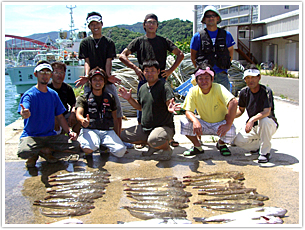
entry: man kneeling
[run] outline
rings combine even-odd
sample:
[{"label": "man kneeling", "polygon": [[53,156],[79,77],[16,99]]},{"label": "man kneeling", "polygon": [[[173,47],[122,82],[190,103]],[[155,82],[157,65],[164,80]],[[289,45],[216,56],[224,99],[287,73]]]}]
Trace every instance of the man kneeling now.
[{"label": "man kneeling", "polygon": [[[190,150],[184,152],[184,156],[191,156],[204,153],[198,138],[196,136],[207,135],[218,135],[220,138],[216,146],[217,148],[223,156],[228,156],[232,154],[229,149],[224,143],[231,143],[235,136],[235,126],[232,124],[235,117],[238,103],[233,94],[232,94],[223,86],[213,82],[215,73],[210,65],[204,63],[196,69],[195,74],[197,85],[191,88],[185,100],[183,108],[186,110],[186,116],[180,120],[181,124],[181,134],[186,135],[194,145]],[[200,118],[195,117],[195,109],[198,113]]]},{"label": "man kneeling", "polygon": [[118,157],[122,157],[126,153],[126,148],[118,135],[119,126],[118,126],[116,110],[117,109],[113,95],[109,93],[104,92],[104,87],[107,82],[107,77],[106,73],[103,69],[96,67],[89,72],[89,81],[92,91],[81,96],[77,99],[76,106],[76,115],[77,119],[81,124],[83,128],[81,129],[78,140],[80,142],[82,150],[84,151],[86,155],[89,155],[100,148],[100,145],[107,147],[112,154]]}]

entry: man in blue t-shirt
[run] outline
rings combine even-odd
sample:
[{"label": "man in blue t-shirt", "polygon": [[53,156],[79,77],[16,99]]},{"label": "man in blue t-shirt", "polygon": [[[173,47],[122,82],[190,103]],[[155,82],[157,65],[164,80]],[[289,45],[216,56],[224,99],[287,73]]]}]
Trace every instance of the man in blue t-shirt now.
[{"label": "man in blue t-shirt", "polygon": [[[200,63],[204,62],[212,65],[216,73],[214,77],[214,82],[224,85],[230,91],[230,85],[228,77],[227,71],[230,67],[233,56],[233,46],[235,42],[230,32],[229,32],[217,27],[217,24],[221,22],[221,18],[220,14],[217,9],[213,6],[208,6],[204,8],[203,14],[202,23],[206,24],[206,28],[202,31],[197,32],[192,38],[190,46],[191,55],[191,59],[195,69]],[[225,49],[221,49],[224,45]]]},{"label": "man in blue t-shirt", "polygon": [[[57,162],[57,159],[52,155],[53,151],[67,152],[76,153],[80,151],[79,143],[76,141],[77,135],[76,133],[70,130],[66,120],[63,115],[66,110],[61,101],[57,93],[53,90],[47,87],[47,85],[52,75],[53,70],[50,64],[46,61],[38,62],[34,70],[34,74],[37,79],[37,84],[24,93],[20,101],[17,113],[18,111],[24,120],[24,128],[20,138],[20,141],[18,147],[18,155],[20,158],[27,159],[26,164],[28,168],[35,167],[36,162],[40,156],[47,160],[47,162],[52,163]],[[56,131],[54,130],[55,118],[57,119],[59,124],[69,136],[61,135],[56,135]]]}]

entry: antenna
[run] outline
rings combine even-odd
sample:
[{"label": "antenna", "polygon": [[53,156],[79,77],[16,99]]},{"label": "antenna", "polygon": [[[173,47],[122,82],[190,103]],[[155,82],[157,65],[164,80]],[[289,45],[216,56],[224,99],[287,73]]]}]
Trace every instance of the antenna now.
[{"label": "antenna", "polygon": [[70,6],[71,7],[66,6],[66,8],[70,9],[71,20],[70,29],[70,36],[72,39],[72,35],[74,26],[73,13],[73,9],[76,8],[76,4],[74,7]]}]

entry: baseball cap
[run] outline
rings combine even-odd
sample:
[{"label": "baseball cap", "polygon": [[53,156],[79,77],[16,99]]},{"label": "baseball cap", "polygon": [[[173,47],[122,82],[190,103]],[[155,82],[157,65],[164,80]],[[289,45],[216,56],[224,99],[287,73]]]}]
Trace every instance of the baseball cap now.
[{"label": "baseball cap", "polygon": [[107,80],[107,76],[104,70],[98,67],[97,67],[93,69],[89,72],[88,76],[90,80],[96,75],[101,75],[104,79],[106,83]]},{"label": "baseball cap", "polygon": [[152,14],[147,14],[145,17],[144,21],[147,21],[149,19],[155,19],[158,23],[158,17],[154,14],[150,13]]},{"label": "baseball cap", "polygon": [[102,17],[98,15],[93,15],[91,16],[88,18],[87,19],[88,26],[92,21],[102,22]]},{"label": "baseball cap", "polygon": [[248,69],[244,71],[244,75],[243,78],[244,80],[246,76],[256,76],[260,75],[260,71],[257,69]]},{"label": "baseball cap", "polygon": [[35,67],[34,72],[37,72],[43,69],[46,69],[44,68],[51,70],[49,71],[53,71],[53,70],[52,66],[48,63],[43,63],[39,64]]}]

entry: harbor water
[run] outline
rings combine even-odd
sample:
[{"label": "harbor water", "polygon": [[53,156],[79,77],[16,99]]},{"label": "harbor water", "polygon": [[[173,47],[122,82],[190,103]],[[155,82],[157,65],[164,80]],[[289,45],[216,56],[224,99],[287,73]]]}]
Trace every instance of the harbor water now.
[{"label": "harbor water", "polygon": [[13,85],[12,84],[9,75],[5,75],[5,126],[6,126],[12,123],[17,120],[21,116],[17,113],[17,109],[21,98],[19,94],[17,94],[16,87]]}]

